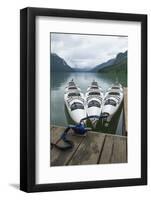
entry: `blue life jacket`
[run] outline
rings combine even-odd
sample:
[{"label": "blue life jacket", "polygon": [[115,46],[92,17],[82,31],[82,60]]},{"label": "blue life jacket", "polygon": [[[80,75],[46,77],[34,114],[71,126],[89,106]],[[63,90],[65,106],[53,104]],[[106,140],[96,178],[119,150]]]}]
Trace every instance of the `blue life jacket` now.
[{"label": "blue life jacket", "polygon": [[80,135],[84,135],[86,131],[86,130],[84,125],[80,123],[80,124],[75,125],[75,127],[73,127],[73,129],[76,133]]}]

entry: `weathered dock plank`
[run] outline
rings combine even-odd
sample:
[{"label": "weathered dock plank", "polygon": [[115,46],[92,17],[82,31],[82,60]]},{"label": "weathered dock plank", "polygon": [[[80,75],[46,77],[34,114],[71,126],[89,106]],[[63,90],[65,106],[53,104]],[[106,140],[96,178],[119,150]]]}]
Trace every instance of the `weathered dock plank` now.
[{"label": "weathered dock plank", "polygon": [[127,152],[126,154],[127,148],[127,140],[123,137],[114,137],[113,142],[113,146],[111,159],[111,163],[126,163],[127,161]]},{"label": "weathered dock plank", "polygon": [[102,152],[101,151],[99,163],[101,164],[116,163],[126,163],[127,161],[127,137],[122,136],[118,136],[108,135],[106,133],[106,136]]},{"label": "weathered dock plank", "polygon": [[106,135],[93,132],[93,135],[91,131],[91,133],[87,133],[86,137],[85,138],[82,142],[77,151],[74,155],[72,159],[69,163],[69,165],[80,165],[89,164],[93,164],[98,162],[100,152],[103,146],[105,136]]},{"label": "weathered dock plank", "polygon": [[111,135],[106,135],[104,145],[102,151],[101,153],[100,151],[100,155],[99,164],[107,164],[111,162],[111,159],[113,147],[113,136]]},{"label": "weathered dock plank", "polygon": [[[78,136],[72,133],[71,131],[68,135],[68,139],[74,142],[74,147],[65,151],[63,151],[54,147],[51,150],[51,154],[50,165],[53,166],[75,165],[97,164],[121,163],[123,163],[127,162],[127,136],[123,136],[108,134],[89,131],[85,137]],[[51,126],[51,142],[55,143],[57,140],[59,145],[62,145],[62,141],[58,140],[59,139],[61,134],[65,129],[64,127],[57,127],[53,126],[52,128]]]},{"label": "weathered dock plank", "polygon": [[[50,131],[50,141],[51,143],[55,143],[58,144],[60,140],[60,137],[62,133],[65,129],[66,128],[62,127],[51,126]],[[58,156],[57,149],[51,145],[50,161],[50,162],[52,166],[54,161],[57,155],[58,158]]]},{"label": "weathered dock plank", "polygon": [[127,107],[128,101],[127,103],[128,99],[127,90],[128,90],[125,86],[124,91],[124,116],[125,130],[125,135],[129,134],[128,133],[128,115],[127,117],[128,113],[128,109]]},{"label": "weathered dock plank", "polygon": [[[79,137],[75,136],[76,135],[71,132],[69,133],[67,138],[72,141],[74,141],[74,147],[71,149],[65,150],[67,151],[62,151],[59,149],[55,148],[55,147],[51,149],[51,154],[50,158],[51,162],[50,165],[53,166],[60,166],[67,165],[68,161],[70,161],[70,160],[77,149],[81,142],[84,138],[83,137]],[[64,127],[60,127],[58,128],[53,128],[56,130],[53,130],[52,135],[53,140],[52,138],[52,140],[53,142],[58,141],[58,140],[60,137],[62,133],[65,129]],[[63,145],[63,142],[59,140],[58,145]]]},{"label": "weathered dock plank", "polygon": [[50,139],[52,143],[56,143],[60,137],[61,133],[66,129],[63,127],[59,127],[51,126],[50,133]]}]

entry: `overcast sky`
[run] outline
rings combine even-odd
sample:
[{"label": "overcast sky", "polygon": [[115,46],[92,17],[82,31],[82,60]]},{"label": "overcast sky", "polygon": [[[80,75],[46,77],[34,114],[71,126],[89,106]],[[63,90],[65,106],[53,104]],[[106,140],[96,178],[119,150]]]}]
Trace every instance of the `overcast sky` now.
[{"label": "overcast sky", "polygon": [[90,68],[107,61],[112,58],[116,56],[119,52],[123,52],[127,50],[128,50],[128,38],[126,37],[112,36],[90,35],[68,34],[51,33],[51,53],[55,53],[65,60],[71,67],[82,68]]}]

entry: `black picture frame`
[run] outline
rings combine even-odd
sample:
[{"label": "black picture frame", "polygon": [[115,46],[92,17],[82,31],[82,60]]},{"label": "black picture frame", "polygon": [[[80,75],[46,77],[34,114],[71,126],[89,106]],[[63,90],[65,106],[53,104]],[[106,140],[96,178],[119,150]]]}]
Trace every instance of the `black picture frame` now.
[{"label": "black picture frame", "polygon": [[[124,186],[143,185],[147,185],[147,15],[139,14],[114,13],[108,12],[96,12],[92,11],[55,9],[41,8],[35,8],[29,7],[21,10],[20,13],[20,188],[22,191],[31,192],[54,191],[61,190],[86,189],[93,188],[118,187]],[[78,182],[50,184],[35,184],[35,173],[36,169],[35,156],[36,152],[35,147],[36,143],[35,142],[36,133],[35,124],[35,110],[36,112],[35,104],[36,100],[35,87],[36,78],[35,73],[36,69],[35,60],[35,20],[37,16],[49,16],[71,18],[96,19],[124,21],[141,22],[141,178],[124,179],[116,180],[106,180],[82,182]]]}]

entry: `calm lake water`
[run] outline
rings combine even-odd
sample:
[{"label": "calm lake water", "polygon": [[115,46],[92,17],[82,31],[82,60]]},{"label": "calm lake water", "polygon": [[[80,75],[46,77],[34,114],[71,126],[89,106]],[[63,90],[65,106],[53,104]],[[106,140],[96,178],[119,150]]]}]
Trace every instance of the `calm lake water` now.
[{"label": "calm lake water", "polygon": [[[75,83],[80,87],[83,93],[85,93],[87,89],[87,88],[91,83],[93,80],[97,81],[100,86],[104,89],[104,91],[108,89],[111,85],[117,81],[122,84],[122,86],[126,87],[127,85],[127,78],[126,74],[120,73],[111,73],[113,74],[107,73],[102,74],[98,73],[81,72],[69,73],[71,72],[65,73],[60,73],[54,72],[56,73],[51,73],[51,96],[50,101],[51,117],[50,115],[51,121],[51,125],[55,125],[66,126],[69,124],[73,124],[73,123],[68,113],[64,104],[64,90],[68,83],[71,79],[74,79]],[[112,119],[110,123],[107,124],[104,120],[100,120],[95,129],[95,131],[99,131],[108,133],[119,134],[121,135],[123,132],[123,105],[121,105],[119,109]],[[87,125],[90,126],[90,124]]]}]

